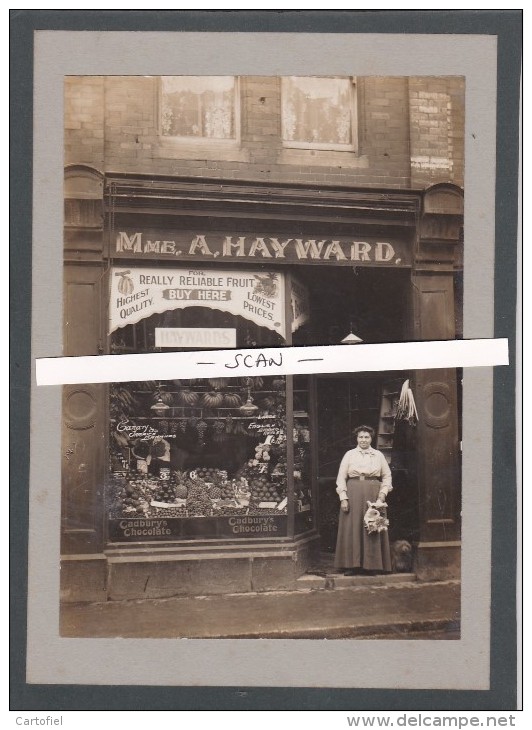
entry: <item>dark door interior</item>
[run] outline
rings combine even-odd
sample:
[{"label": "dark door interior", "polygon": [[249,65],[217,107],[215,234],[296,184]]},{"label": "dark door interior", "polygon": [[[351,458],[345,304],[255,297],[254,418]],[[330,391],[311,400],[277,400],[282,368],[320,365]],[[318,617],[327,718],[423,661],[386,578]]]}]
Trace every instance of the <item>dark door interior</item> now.
[{"label": "dark door interior", "polygon": [[[380,416],[382,412],[381,404],[382,394],[390,382],[400,382],[403,373],[388,373],[325,376],[318,376],[317,383],[318,415],[318,449],[319,527],[322,551],[333,552],[335,548],[338,522],[339,503],[335,489],[337,472],[341,459],[346,451],[357,446],[351,431],[357,426],[364,424],[372,427],[378,434],[382,426]],[[400,539],[415,540],[418,528],[418,502],[416,480],[415,428],[402,423],[396,423],[389,457],[394,487],[388,498],[390,522],[390,536],[392,540]],[[375,438],[373,446],[377,446]]]}]

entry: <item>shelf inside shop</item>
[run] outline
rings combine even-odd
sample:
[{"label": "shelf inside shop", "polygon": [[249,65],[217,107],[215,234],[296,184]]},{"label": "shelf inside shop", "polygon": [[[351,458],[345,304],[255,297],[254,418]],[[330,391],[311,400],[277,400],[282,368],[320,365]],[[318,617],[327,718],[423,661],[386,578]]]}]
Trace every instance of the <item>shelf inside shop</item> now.
[{"label": "shelf inside shop", "polygon": [[[205,420],[219,420],[223,418],[227,418],[228,414],[222,414],[218,416],[210,416],[202,415],[201,411],[193,415],[188,415],[176,416],[172,415],[164,416],[139,416],[131,417],[135,420],[140,421],[144,420],[149,421],[166,420],[166,421],[196,418],[201,418]],[[234,420],[255,420],[278,419],[279,417],[275,415],[257,415],[255,416],[229,416]]]},{"label": "shelf inside shop", "polygon": [[[255,391],[251,388],[252,395],[256,396],[266,394],[284,393],[284,389],[280,390],[265,390],[261,389]],[[196,387],[190,389],[191,392],[204,393],[205,391],[210,392],[215,389]],[[142,390],[133,390],[132,392],[138,395],[153,395],[154,391]],[[176,395],[181,391],[177,390],[162,390],[164,394]],[[235,389],[239,391],[247,391],[246,387],[242,386]],[[229,389],[226,388],[222,391],[215,391],[222,394]]]}]

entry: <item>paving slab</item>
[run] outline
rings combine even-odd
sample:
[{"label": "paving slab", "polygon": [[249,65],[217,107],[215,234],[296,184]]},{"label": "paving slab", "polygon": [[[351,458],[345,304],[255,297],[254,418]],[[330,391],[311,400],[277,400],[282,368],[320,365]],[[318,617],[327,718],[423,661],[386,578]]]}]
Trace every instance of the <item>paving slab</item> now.
[{"label": "paving slab", "polygon": [[413,581],[370,586],[360,585],[340,590],[317,590],[201,596],[129,601],[109,601],[102,603],[62,604],[60,617],[61,635],[65,637],[188,638],[367,638],[389,634],[395,638],[430,632],[454,632],[454,638],[459,638],[460,584],[456,581],[425,583]]}]

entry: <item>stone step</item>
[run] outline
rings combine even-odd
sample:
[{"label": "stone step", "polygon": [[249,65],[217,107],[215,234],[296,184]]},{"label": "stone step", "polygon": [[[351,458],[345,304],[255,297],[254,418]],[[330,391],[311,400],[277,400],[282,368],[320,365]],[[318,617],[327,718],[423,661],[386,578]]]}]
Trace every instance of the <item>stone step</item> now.
[{"label": "stone step", "polygon": [[417,581],[416,573],[399,573],[371,576],[358,575],[352,576],[348,576],[338,573],[330,573],[322,574],[306,573],[298,578],[296,582],[296,586],[298,590],[330,590],[362,587],[367,586],[371,587],[393,585]]}]

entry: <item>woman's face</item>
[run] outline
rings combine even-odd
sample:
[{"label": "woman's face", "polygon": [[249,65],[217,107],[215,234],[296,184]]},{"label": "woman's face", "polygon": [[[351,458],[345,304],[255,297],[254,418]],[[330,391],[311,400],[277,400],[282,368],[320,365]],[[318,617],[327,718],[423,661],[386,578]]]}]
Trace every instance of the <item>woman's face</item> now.
[{"label": "woman's face", "polygon": [[370,447],[371,443],[371,435],[366,431],[362,431],[357,434],[357,442],[358,446],[362,449],[366,449]]}]

